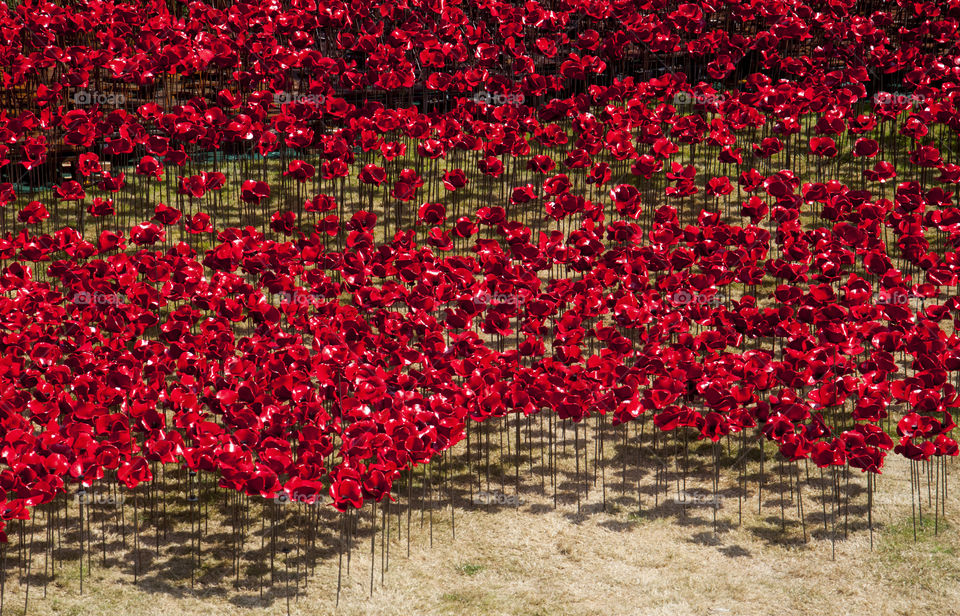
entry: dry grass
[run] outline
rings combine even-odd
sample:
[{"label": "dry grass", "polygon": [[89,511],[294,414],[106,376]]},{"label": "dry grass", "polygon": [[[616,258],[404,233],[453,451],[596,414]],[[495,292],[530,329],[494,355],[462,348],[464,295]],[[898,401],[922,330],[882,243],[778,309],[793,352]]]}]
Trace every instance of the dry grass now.
[{"label": "dry grass", "polygon": [[[672,456],[668,458],[667,488],[654,499],[655,479],[649,459],[627,465],[626,485],[621,483],[621,461],[609,454],[595,486],[592,482],[594,442],[579,450],[589,452],[589,475],[575,476],[571,429],[565,453],[558,447],[558,508],[554,510],[549,468],[521,464],[521,507],[471,503],[472,490],[485,481],[483,467],[466,470],[462,444],[456,448],[461,457],[444,465],[449,481],[440,483],[440,466],[433,466],[434,512],[421,514],[419,474],[408,523],[405,490],[391,512],[389,567],[382,579],[384,533],[376,534],[373,596],[370,592],[370,508],[361,513],[356,541],[344,556],[343,586],[337,607],[338,552],[332,535],[321,540],[322,555],[313,574],[302,577],[299,593],[284,585],[282,556],[278,554],[276,583],[269,587],[269,550],[258,552],[260,523],[253,523],[246,544],[241,588],[235,588],[229,568],[230,548],[219,539],[230,531],[213,513],[203,535],[205,549],[194,589],[190,582],[188,522],[179,521],[155,557],[149,525],[142,530],[144,572],[134,584],[130,550],[109,550],[107,567],[101,566],[96,516],[93,525],[93,572],[85,572],[84,595],[80,594],[76,556],[66,562],[46,590],[34,579],[28,612],[41,615],[286,614],[289,595],[291,614],[740,614],[953,614],[960,599],[960,543],[954,526],[938,519],[938,535],[925,501],[924,523],[914,543],[908,462],[892,455],[874,494],[874,549],[867,529],[865,484],[857,471],[851,475],[847,540],[843,540],[843,508],[837,518],[836,556],[832,558],[831,532],[824,532],[817,469],[802,484],[807,543],[788,484],[779,482],[778,466],[767,458],[762,511],[758,511],[758,463],[748,456],[747,487],[741,509],[732,457],[723,458],[716,534],[711,506],[681,507],[676,501],[678,480]],[[712,457],[691,453],[686,491],[708,494]],[[490,492],[500,491],[500,468],[506,496],[514,495],[514,459],[493,460]],[[25,588],[17,583],[10,563],[3,614],[22,613]],[[281,526],[281,545],[295,542],[298,527]],[[960,512],[952,492],[945,506],[951,522]],[[578,516],[575,485],[589,481],[589,495],[582,495]],[[36,573],[44,567],[40,549],[32,564]],[[454,540],[450,502],[451,493],[456,502]],[[644,498],[640,508],[636,498],[638,478]],[[607,453],[618,449],[608,431]],[[828,487],[828,521],[832,521],[831,498]],[[604,510],[602,477],[606,477],[606,506]],[[334,528],[333,516],[326,516],[326,528]],[[263,599],[257,583],[264,573]],[[410,557],[406,555],[409,523]]]}]

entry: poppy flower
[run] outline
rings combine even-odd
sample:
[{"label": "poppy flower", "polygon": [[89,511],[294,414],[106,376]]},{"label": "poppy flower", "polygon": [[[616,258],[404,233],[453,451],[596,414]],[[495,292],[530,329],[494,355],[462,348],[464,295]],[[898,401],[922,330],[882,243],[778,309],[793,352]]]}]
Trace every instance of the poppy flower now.
[{"label": "poppy flower", "polygon": [[718,160],[723,163],[727,163],[740,165],[743,161],[742,148],[732,148],[727,145],[718,156]]},{"label": "poppy flower", "polygon": [[358,175],[360,181],[365,184],[373,184],[377,186],[381,185],[386,180],[386,171],[382,168],[371,163],[365,165],[361,170],[359,176]]},{"label": "poppy flower", "polygon": [[180,185],[178,190],[180,194],[187,194],[193,197],[198,198],[202,197],[206,192],[207,188],[204,179],[201,175],[196,175],[185,178],[180,176]]},{"label": "poppy flower", "polygon": [[211,224],[209,215],[203,212],[199,212],[187,218],[185,227],[190,234],[208,233],[213,232],[213,228]]},{"label": "poppy flower", "polygon": [[555,163],[549,156],[540,154],[532,157],[528,160],[527,169],[540,173],[547,173],[555,168]]},{"label": "poppy flower", "polygon": [[870,181],[884,183],[896,177],[897,175],[893,165],[885,161],[879,161],[874,166],[872,170],[866,168],[863,172],[864,177]]},{"label": "poppy flower", "polygon": [[321,172],[323,179],[330,180],[337,178],[345,177],[349,174],[349,169],[346,163],[343,160],[337,159],[324,161],[321,166]]},{"label": "poppy flower", "polygon": [[940,167],[943,163],[940,152],[935,146],[926,145],[918,148],[910,153],[910,159],[911,163],[920,167]]},{"label": "poppy flower", "polygon": [[605,184],[612,176],[612,172],[609,165],[606,163],[598,163],[592,167],[585,181],[589,184],[595,184],[599,186]]},{"label": "poppy flower", "polygon": [[296,213],[290,211],[284,212],[277,211],[272,215],[270,223],[270,228],[275,231],[284,235],[290,235],[295,231]]},{"label": "poppy flower", "polygon": [[[761,140],[760,144],[753,144],[754,154],[760,158],[769,158],[783,149],[783,144],[777,137],[768,137]],[[813,145],[811,142],[811,152]]]},{"label": "poppy flower", "polygon": [[394,185],[390,193],[391,197],[405,202],[413,199],[416,193],[416,186],[413,184],[399,179]]},{"label": "poppy flower", "polygon": [[853,151],[855,156],[862,157],[874,157],[879,151],[879,145],[875,140],[866,138],[858,138],[855,143]]},{"label": "poppy flower", "polygon": [[545,193],[552,196],[556,196],[569,191],[571,184],[569,178],[564,174],[558,174],[544,181],[543,187]]},{"label": "poppy flower", "polygon": [[493,156],[489,156],[478,160],[477,165],[482,174],[497,178],[504,173],[505,168],[502,162],[499,158]]},{"label": "poppy flower", "polygon": [[461,238],[465,238],[478,232],[478,226],[467,217],[459,217],[454,226],[454,233]]},{"label": "poppy flower", "polygon": [[169,226],[177,223],[182,218],[182,213],[177,209],[169,207],[162,203],[159,203],[155,208],[153,219],[165,226]]},{"label": "poppy flower", "polygon": [[4,207],[10,203],[16,200],[16,192],[13,187],[12,183],[6,182],[4,183],[0,183],[0,207]]},{"label": "poppy flower", "polygon": [[79,155],[77,169],[85,177],[94,174],[102,172],[99,156],[97,154],[88,152]]},{"label": "poppy flower", "polygon": [[340,231],[340,221],[338,216],[334,215],[331,215],[316,223],[315,228],[316,232],[320,234],[325,234],[331,237],[337,236]]},{"label": "poppy flower", "polygon": [[356,509],[362,508],[363,503],[363,499],[360,474],[354,469],[345,467],[341,467],[330,484],[329,492],[335,508],[340,511],[346,511],[349,506]]},{"label": "poppy flower", "polygon": [[348,227],[358,231],[370,231],[375,227],[377,219],[377,215],[371,212],[360,210],[353,215],[348,223]]},{"label": "poppy flower", "polygon": [[812,137],[809,142],[810,151],[817,156],[822,157],[832,158],[836,156],[838,152],[835,141],[829,137]]},{"label": "poppy flower", "polygon": [[125,249],[125,239],[123,236],[108,230],[101,231],[98,241],[98,250],[102,253],[107,252],[114,249],[123,250]]},{"label": "poppy flower", "polygon": [[137,456],[121,464],[117,471],[117,477],[128,489],[132,489],[141,483],[152,481],[153,476],[146,459]]},{"label": "poppy flower", "polygon": [[510,203],[514,205],[517,205],[529,202],[536,198],[535,190],[533,185],[527,184],[526,186],[514,188],[511,194]]},{"label": "poppy flower", "polygon": [[337,204],[333,197],[324,194],[320,194],[309,200],[304,203],[304,209],[309,212],[324,212],[337,209]]},{"label": "poppy flower", "polygon": [[270,197],[270,187],[265,181],[245,180],[241,187],[241,199],[248,203],[258,203]]},{"label": "poppy flower", "polygon": [[64,201],[81,201],[86,198],[86,194],[79,182],[71,180],[58,185],[56,188],[57,193],[60,199]]},{"label": "poppy flower", "polygon": [[142,157],[135,170],[135,173],[139,175],[153,175],[157,181],[162,181],[163,166],[157,159],[152,156],[147,155]]},{"label": "poppy flower", "polygon": [[455,169],[446,172],[443,177],[443,184],[446,190],[450,191],[454,191],[467,185],[468,181],[464,172],[460,169]]},{"label": "poppy flower", "polygon": [[418,221],[425,224],[434,225],[443,225],[446,220],[446,212],[444,206],[439,203],[424,203],[418,210]]},{"label": "poppy flower", "polygon": [[129,236],[131,241],[138,245],[146,245],[153,244],[159,241],[163,241],[165,237],[165,233],[164,229],[148,222],[142,222],[131,229]]},{"label": "poppy flower", "polygon": [[306,180],[312,178],[315,174],[315,167],[301,160],[293,160],[288,165],[288,169],[282,174],[285,176],[292,175],[298,182],[306,182]]},{"label": "poppy flower", "polygon": [[384,159],[389,162],[394,160],[402,156],[406,153],[406,145],[402,143],[392,142],[384,142],[380,147]]},{"label": "poppy flower", "polygon": [[43,203],[36,201],[31,201],[18,212],[17,219],[27,224],[37,224],[50,217],[50,215]]},{"label": "poppy flower", "polygon": [[42,135],[37,137],[27,137],[24,143],[21,147],[23,158],[21,164],[29,171],[41,166],[46,162],[47,156],[47,146],[46,137]]},{"label": "poppy flower", "polygon": [[642,210],[640,202],[640,192],[635,186],[627,184],[620,184],[610,190],[610,196],[614,203],[618,212],[622,215],[627,216],[634,219],[638,218]]},{"label": "poppy flower", "polygon": [[713,177],[708,180],[707,190],[707,194],[713,196],[722,196],[730,194],[733,190],[733,188],[727,176],[720,176],[718,177]]}]

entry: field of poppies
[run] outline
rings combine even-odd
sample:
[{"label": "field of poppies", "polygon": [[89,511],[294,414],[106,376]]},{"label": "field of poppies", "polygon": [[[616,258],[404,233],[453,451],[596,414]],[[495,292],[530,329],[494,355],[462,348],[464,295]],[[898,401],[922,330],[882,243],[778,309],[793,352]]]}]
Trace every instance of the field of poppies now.
[{"label": "field of poppies", "polygon": [[949,479],[958,450],[953,412],[960,404],[960,208],[960,1],[753,0],[716,2],[557,0],[355,0],[173,1],[31,0],[0,5],[0,581],[0,607],[15,584],[18,610],[30,611],[30,590],[76,571],[80,583],[109,558],[127,562],[135,584],[164,550],[182,555],[193,587],[214,567],[216,583],[299,597],[318,562],[338,561],[338,598],[354,552],[367,546],[370,593],[388,568],[390,548],[409,553],[412,519],[432,530],[435,515],[444,518],[444,542],[456,538],[456,515],[478,504],[523,509],[525,499],[583,515],[587,506],[683,516],[706,505],[714,534],[775,493],[777,528],[786,540],[829,542],[831,552],[856,529],[874,548],[874,502],[889,455],[908,481],[912,535],[943,531],[955,506]]}]

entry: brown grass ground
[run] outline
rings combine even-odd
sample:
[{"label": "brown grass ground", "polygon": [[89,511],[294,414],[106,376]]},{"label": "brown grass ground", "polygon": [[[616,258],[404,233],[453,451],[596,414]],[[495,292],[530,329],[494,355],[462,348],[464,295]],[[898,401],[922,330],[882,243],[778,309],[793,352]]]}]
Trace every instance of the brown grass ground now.
[{"label": "brown grass ground", "polygon": [[[217,540],[230,529],[214,516],[203,534],[205,547],[195,586],[191,588],[188,523],[180,521],[155,557],[148,525],[142,531],[144,572],[134,584],[130,550],[110,549],[106,567],[101,566],[96,516],[93,525],[93,567],[80,594],[77,561],[67,559],[45,589],[36,577],[30,589],[29,614],[48,615],[286,614],[304,614],[758,614],[956,614],[960,608],[960,540],[952,523],[960,512],[952,489],[946,503],[947,522],[939,518],[936,532],[923,485],[924,522],[914,542],[908,462],[891,454],[874,494],[874,546],[867,528],[865,481],[857,470],[851,474],[847,540],[843,540],[844,509],[838,515],[835,559],[832,550],[832,497],[827,489],[828,532],[824,532],[817,468],[802,485],[807,542],[788,483],[779,483],[778,466],[768,455],[762,504],[759,508],[757,460],[748,462],[746,498],[738,500],[737,470],[722,470],[716,533],[712,508],[701,504],[683,508],[676,502],[678,473],[670,457],[667,488],[654,499],[654,474],[628,465],[625,477],[619,460],[609,456],[596,485],[592,483],[594,443],[589,440],[590,495],[582,495],[578,515],[576,479],[571,437],[558,453],[558,508],[554,510],[549,468],[521,465],[521,506],[473,504],[470,489],[486,488],[483,467],[447,464],[449,480],[442,485],[436,473],[431,548],[429,512],[422,519],[416,481],[410,519],[410,557],[407,553],[406,492],[391,512],[389,566],[382,578],[384,533],[376,534],[373,591],[371,595],[370,508],[361,514],[357,539],[343,559],[343,586],[337,607],[338,551],[330,537],[312,575],[302,576],[299,593],[283,583],[283,556],[277,556],[277,582],[259,594],[258,575],[269,577],[269,552],[257,552],[259,523],[253,524],[245,553],[242,588],[233,587],[229,548]],[[692,455],[685,491],[705,495],[712,490],[710,455]],[[22,614],[25,589],[9,563],[3,614]],[[501,491],[498,469],[504,469],[503,494],[515,495],[513,460],[507,458],[501,468],[494,460],[490,492]],[[282,530],[281,541],[295,541],[296,529]],[[43,569],[42,550],[36,550],[34,572]],[[449,493],[456,501],[454,538]],[[638,477],[643,495],[642,510],[636,499]],[[608,432],[607,453],[616,448]],[[606,512],[603,503],[603,476],[606,480]],[[729,466],[732,458],[722,457],[721,466]]]}]

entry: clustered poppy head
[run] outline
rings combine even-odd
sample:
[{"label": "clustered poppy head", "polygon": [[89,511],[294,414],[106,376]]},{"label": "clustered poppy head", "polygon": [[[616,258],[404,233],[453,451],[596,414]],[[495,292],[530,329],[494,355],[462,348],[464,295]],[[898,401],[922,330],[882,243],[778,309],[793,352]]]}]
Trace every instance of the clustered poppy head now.
[{"label": "clustered poppy head", "polygon": [[[618,425],[650,416],[659,431],[686,431],[710,442],[746,430],[775,443],[784,458],[879,473],[889,450],[915,461],[959,454],[953,433],[960,341],[957,337],[960,212],[954,203],[960,170],[946,144],[960,125],[956,101],[958,8],[955,3],[909,3],[856,17],[852,3],[809,4],[762,0],[722,5],[571,1],[552,7],[499,1],[395,2],[188,3],[173,11],[159,0],[136,4],[30,1],[0,8],[4,87],[25,99],[0,115],[1,203],[17,227],[0,238],[0,458],[5,462],[0,527],[70,488],[113,479],[129,488],[152,481],[157,462],[217,474],[220,485],[250,495],[329,499],[341,512],[387,498],[401,472],[429,461],[464,439],[466,422],[545,412],[577,422],[598,414]],[[692,60],[689,74],[665,63],[680,54]],[[139,92],[176,90],[163,100],[141,100]],[[664,63],[652,72],[637,61],[640,53]],[[11,180],[21,174],[40,189],[38,194]],[[885,92],[894,81],[910,93]]]}]

